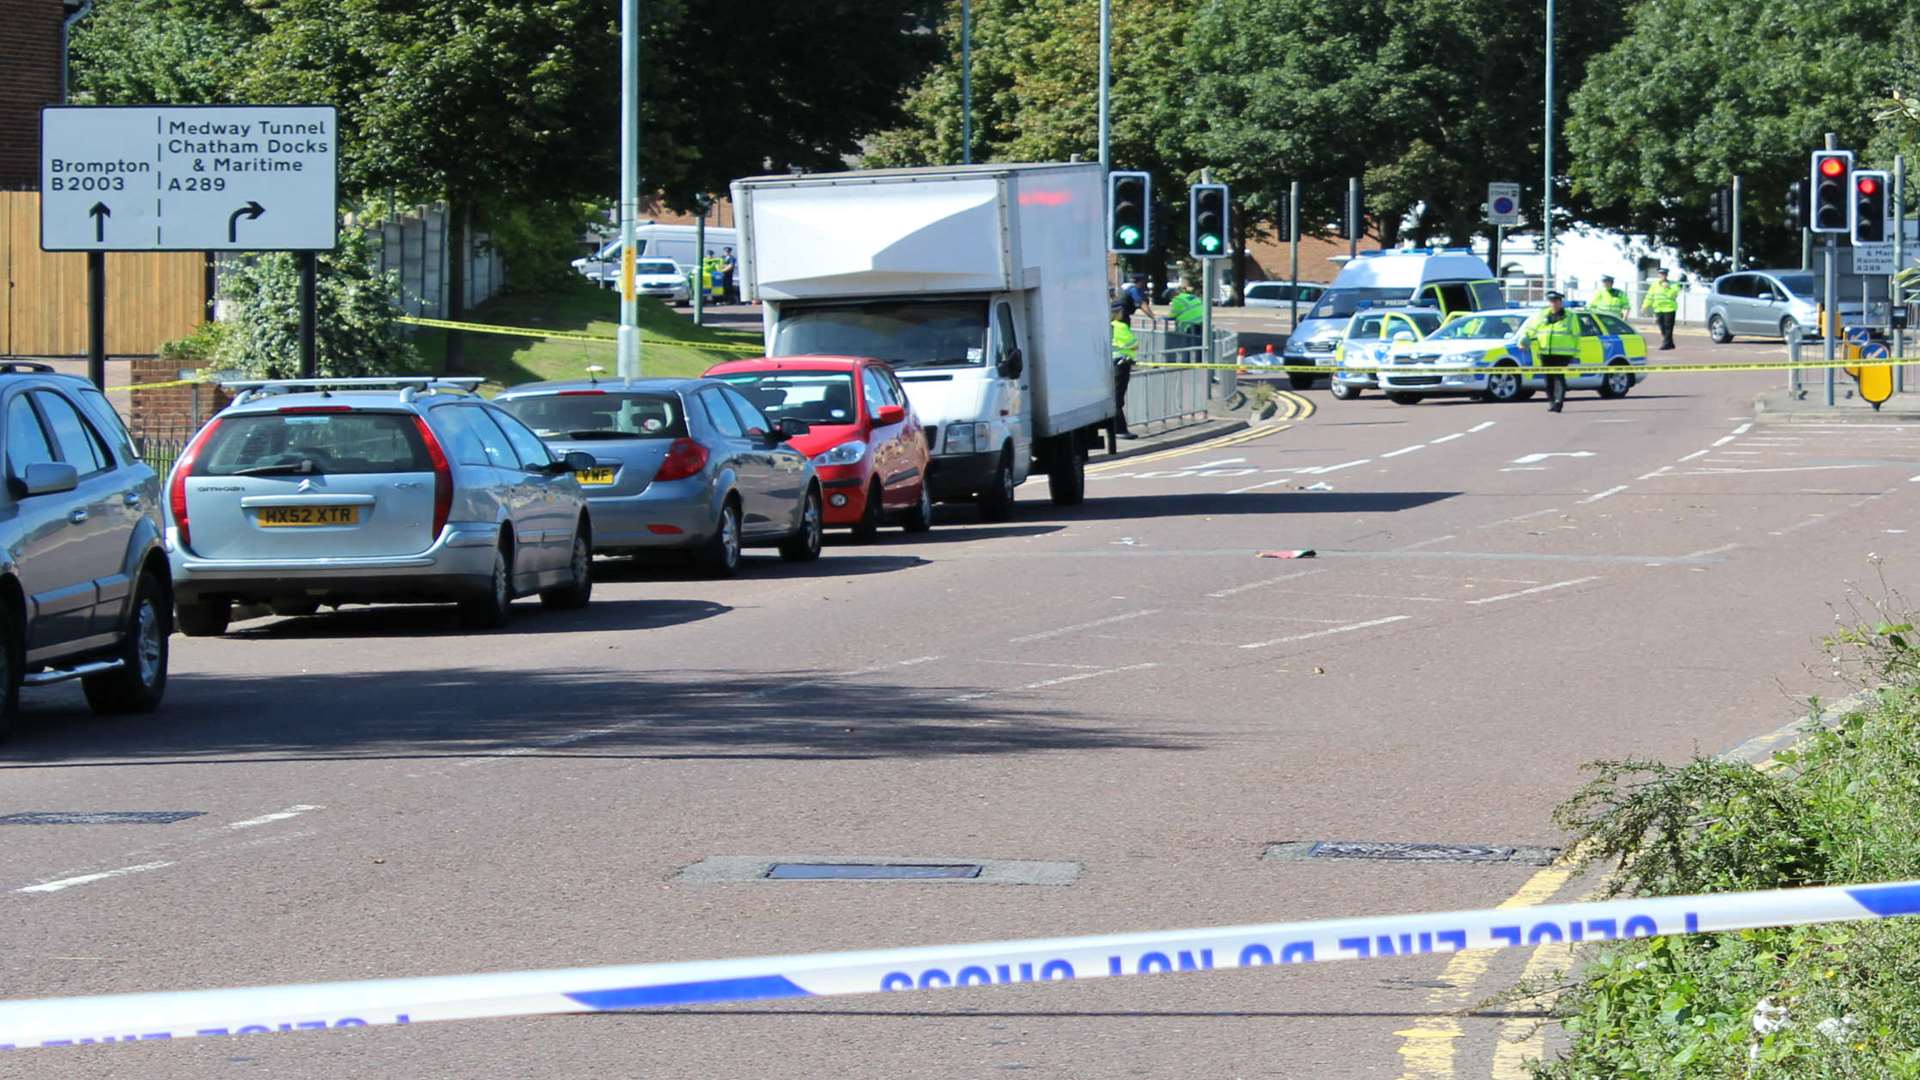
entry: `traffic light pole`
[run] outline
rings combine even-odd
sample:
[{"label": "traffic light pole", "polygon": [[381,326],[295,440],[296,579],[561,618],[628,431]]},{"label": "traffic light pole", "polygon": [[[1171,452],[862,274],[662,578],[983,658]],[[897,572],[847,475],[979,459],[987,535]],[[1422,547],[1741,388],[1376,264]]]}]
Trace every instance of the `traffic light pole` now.
[{"label": "traffic light pole", "polygon": [[[1202,330],[1203,338],[1201,358],[1204,363],[1211,364],[1215,362],[1213,325],[1214,319],[1214,271],[1216,259],[1202,258],[1203,288]],[[1201,183],[1212,183],[1210,169],[1202,168]]]},{"label": "traffic light pole", "polygon": [[1732,177],[1730,226],[1731,236],[1731,271],[1738,273],[1741,269],[1741,230],[1742,192],[1741,177],[1737,174]]},{"label": "traffic light pole", "polygon": [[1299,248],[1301,183],[1297,180],[1290,183],[1288,234],[1290,241],[1290,314],[1289,335],[1298,324],[1298,304]]},{"label": "traffic light pole", "polygon": [[1347,203],[1347,210],[1349,249],[1349,260],[1357,258],[1359,236],[1364,227],[1361,219],[1359,203],[1360,199],[1360,178],[1354,177],[1349,180]]},{"label": "traffic light pole", "polygon": [[[1825,405],[1833,407],[1836,401],[1836,371],[1831,365],[1837,354],[1836,324],[1837,320],[1837,256],[1838,246],[1835,234],[1827,232],[1825,240],[1823,331],[1823,358],[1828,364],[1825,370]],[[1830,132],[1825,134],[1825,148],[1830,151],[1837,150],[1837,134]],[[1809,225],[1819,225],[1817,218],[1820,194],[1817,188],[1808,194],[1814,203],[1816,219]]]},{"label": "traffic light pole", "polygon": [[[1891,311],[1904,306],[1904,291],[1897,273],[1905,267],[1905,224],[1904,155],[1895,155],[1893,168],[1892,209],[1893,243],[1895,275],[1891,283],[1890,304],[1890,322],[1893,318]],[[1893,329],[1893,355],[1897,358],[1905,358],[1905,329]],[[1896,392],[1905,392],[1905,365],[1896,365]]]}]

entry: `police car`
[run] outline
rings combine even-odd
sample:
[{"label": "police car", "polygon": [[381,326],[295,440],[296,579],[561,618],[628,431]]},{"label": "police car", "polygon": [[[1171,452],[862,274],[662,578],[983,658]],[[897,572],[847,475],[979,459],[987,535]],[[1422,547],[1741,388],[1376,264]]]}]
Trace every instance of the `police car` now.
[{"label": "police car", "polygon": [[1378,388],[1376,372],[1394,348],[1420,341],[1440,327],[1443,316],[1435,307],[1362,308],[1351,317],[1335,351],[1335,370],[1330,383],[1330,393],[1338,400],[1351,400],[1360,396],[1363,389]]},{"label": "police car", "polygon": [[[1537,308],[1502,308],[1459,314],[1420,342],[1395,342],[1377,373],[1377,384],[1394,403],[1411,404],[1432,395],[1470,395],[1495,402],[1524,401],[1547,384],[1520,332],[1541,310]],[[1632,369],[1648,362],[1645,338],[1616,316],[1586,311],[1568,311],[1578,337],[1577,363],[1565,369],[1568,389],[1595,389],[1602,398],[1621,398],[1648,376]],[[1470,371],[1436,372],[1447,368]]]}]

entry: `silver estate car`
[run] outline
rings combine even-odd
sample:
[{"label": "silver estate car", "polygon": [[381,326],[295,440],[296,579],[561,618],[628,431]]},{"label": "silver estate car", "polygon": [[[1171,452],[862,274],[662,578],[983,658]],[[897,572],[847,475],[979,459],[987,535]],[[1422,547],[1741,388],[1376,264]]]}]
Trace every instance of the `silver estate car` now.
[{"label": "silver estate car", "polygon": [[176,464],[168,482],[168,526],[178,625],[189,636],[224,633],[235,603],[265,604],[277,614],[311,614],[319,605],[364,602],[458,602],[464,623],[485,629],[505,624],[513,598],[537,592],[550,608],[586,606],[592,592],[592,521],[576,474],[595,465],[590,454],[555,455],[525,426],[470,392],[479,379],[316,379],[229,385],[243,392],[196,435]]},{"label": "silver estate car", "polygon": [[598,464],[579,475],[595,521],[594,550],[609,554],[635,555],[650,551],[675,550],[691,553],[700,569],[710,576],[731,576],[739,567],[742,546],[776,546],[788,561],[809,561],[819,557],[824,522],[821,488],[809,457],[788,443],[811,428],[798,418],[773,422],[731,385],[708,379],[651,379],[536,383],[514,387],[494,398],[495,404],[526,423],[558,452],[590,451]]},{"label": "silver estate car", "polygon": [[0,422],[4,423],[5,483],[0,495],[0,737],[16,714],[20,689],[80,678],[90,708],[104,714],[149,712],[159,705],[166,687],[171,613],[169,578],[158,512],[160,485],[154,471],[140,460],[113,406],[89,382],[32,362],[0,362]]}]

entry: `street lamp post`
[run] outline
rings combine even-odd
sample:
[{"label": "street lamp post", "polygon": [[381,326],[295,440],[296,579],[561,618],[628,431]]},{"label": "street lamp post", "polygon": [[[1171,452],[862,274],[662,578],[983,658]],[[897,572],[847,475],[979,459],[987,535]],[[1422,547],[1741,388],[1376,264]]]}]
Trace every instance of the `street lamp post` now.
[{"label": "street lamp post", "polygon": [[1542,228],[1543,232],[1544,268],[1545,285],[1549,291],[1554,287],[1552,206],[1553,196],[1554,172],[1555,103],[1554,98],[1555,76],[1555,0],[1546,0],[1545,77],[1545,130],[1543,142],[1544,169]]},{"label": "street lamp post", "polygon": [[971,78],[971,33],[970,0],[962,0],[961,10],[962,70],[962,164],[972,164],[972,122],[971,107],[972,101]]},{"label": "street lamp post", "polygon": [[620,321],[617,333],[617,371],[622,378],[637,378],[641,372],[640,336],[634,274],[639,177],[639,128],[640,0],[621,0],[622,42],[621,133],[621,164],[619,210],[622,247],[620,281]]},{"label": "street lamp post", "polygon": [[1111,32],[1111,0],[1100,0],[1099,15],[1098,151],[1100,164],[1105,169],[1111,169],[1109,144],[1110,134],[1109,116]]}]

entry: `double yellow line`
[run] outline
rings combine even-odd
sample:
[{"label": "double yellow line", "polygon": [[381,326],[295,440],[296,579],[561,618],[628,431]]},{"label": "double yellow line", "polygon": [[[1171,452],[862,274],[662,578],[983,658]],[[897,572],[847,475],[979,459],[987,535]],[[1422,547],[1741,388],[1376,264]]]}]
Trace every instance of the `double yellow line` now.
[{"label": "double yellow line", "polygon": [[1310,399],[1290,391],[1280,391],[1275,394],[1282,407],[1272,419],[1224,436],[1189,445],[1090,466],[1086,471],[1090,474],[1104,473],[1195,454],[1214,451],[1255,441],[1291,428],[1294,423],[1311,415],[1317,409]]}]

